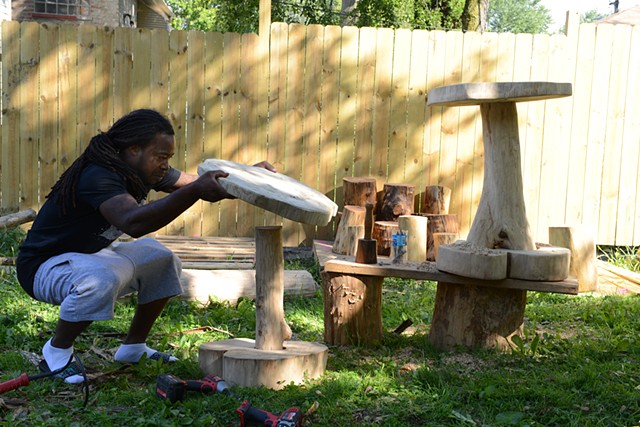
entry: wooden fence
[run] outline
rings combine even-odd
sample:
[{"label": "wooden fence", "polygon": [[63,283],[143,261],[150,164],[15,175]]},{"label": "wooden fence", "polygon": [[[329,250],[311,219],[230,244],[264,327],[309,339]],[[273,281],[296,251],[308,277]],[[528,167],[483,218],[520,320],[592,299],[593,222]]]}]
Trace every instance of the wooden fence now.
[{"label": "wooden fence", "polygon": [[[172,165],[193,173],[204,158],[222,158],[245,163],[268,159],[278,170],[319,190],[342,205],[342,179],[346,176],[373,176],[380,191],[385,182],[415,184],[417,211],[425,185],[443,185],[452,188],[451,212],[459,216],[463,237],[469,229],[481,192],[483,176],[482,130],[478,107],[434,108],[425,106],[428,90],[442,85],[478,81],[552,81],[573,83],[573,97],[518,104],[526,205],[530,224],[538,241],[546,242],[548,225],[581,223],[593,227],[598,244],[640,245],[640,27],[581,24],[573,16],[566,35],[494,34],[273,24],[266,44],[255,34],[212,33],[2,22],[1,210],[5,212],[38,207],[59,175],[75,159],[98,129],[105,130],[120,116],[135,108],[152,107],[168,115],[176,129],[178,148]],[[197,204],[161,232],[169,234],[239,236],[252,236],[254,225],[283,223],[285,244],[309,243],[312,238],[333,238],[333,225],[317,228],[281,219],[237,200]]]}]

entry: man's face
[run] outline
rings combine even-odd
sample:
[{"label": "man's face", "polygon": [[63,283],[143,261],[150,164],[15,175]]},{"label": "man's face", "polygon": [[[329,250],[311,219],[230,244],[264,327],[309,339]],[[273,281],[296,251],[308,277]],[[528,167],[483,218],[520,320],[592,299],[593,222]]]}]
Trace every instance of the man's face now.
[{"label": "man's face", "polygon": [[159,182],[167,171],[169,167],[169,160],[175,153],[175,140],[174,136],[162,133],[158,133],[144,149],[137,146],[130,147],[128,154],[124,159],[139,175],[145,184],[151,186]]}]

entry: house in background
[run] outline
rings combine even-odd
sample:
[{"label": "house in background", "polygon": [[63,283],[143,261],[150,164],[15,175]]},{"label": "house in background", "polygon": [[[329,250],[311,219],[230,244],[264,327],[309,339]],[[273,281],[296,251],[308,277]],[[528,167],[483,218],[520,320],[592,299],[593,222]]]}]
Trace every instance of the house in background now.
[{"label": "house in background", "polygon": [[121,27],[155,28],[170,29],[169,21],[173,17],[173,13],[167,4],[162,0],[12,0],[0,0],[2,9],[8,8],[12,11],[10,19],[17,21],[30,21],[59,23],[68,23],[78,25],[88,24],[98,26]]}]

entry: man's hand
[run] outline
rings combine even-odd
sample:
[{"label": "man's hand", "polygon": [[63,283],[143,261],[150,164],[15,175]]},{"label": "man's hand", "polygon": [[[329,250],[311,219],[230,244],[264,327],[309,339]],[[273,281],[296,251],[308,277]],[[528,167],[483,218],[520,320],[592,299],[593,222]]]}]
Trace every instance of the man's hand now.
[{"label": "man's hand", "polygon": [[206,172],[198,177],[197,180],[192,184],[198,187],[198,195],[200,199],[211,202],[216,202],[223,199],[232,199],[236,198],[227,192],[218,181],[219,178],[225,178],[230,174],[219,170]]},{"label": "man's hand", "polygon": [[266,161],[262,161],[258,163],[257,163],[252,166],[257,167],[263,168],[271,172],[277,172],[276,168],[268,162]]}]

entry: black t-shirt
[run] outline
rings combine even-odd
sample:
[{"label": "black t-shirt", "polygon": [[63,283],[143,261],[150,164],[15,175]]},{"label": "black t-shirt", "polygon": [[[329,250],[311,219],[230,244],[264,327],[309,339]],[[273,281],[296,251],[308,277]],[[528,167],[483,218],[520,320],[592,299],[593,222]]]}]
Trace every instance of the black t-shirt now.
[{"label": "black t-shirt", "polygon": [[[108,199],[128,192],[124,180],[117,174],[99,165],[89,164],[82,172],[79,178],[76,193],[76,207],[63,215],[59,205],[53,201],[53,197],[48,198],[40,210],[19,250],[16,266],[18,279],[21,285],[28,294],[33,296],[33,285],[34,277],[39,266],[51,257],[67,252],[94,253],[106,247],[123,233],[108,222],[99,211],[99,206]],[[171,167],[161,181],[150,189],[167,192],[175,183],[181,173]]]}]

